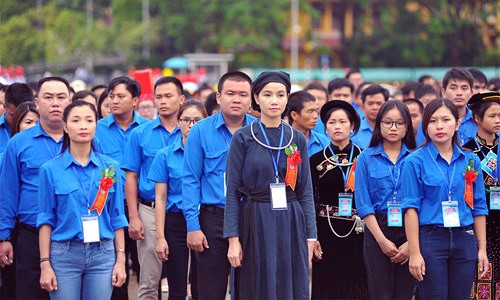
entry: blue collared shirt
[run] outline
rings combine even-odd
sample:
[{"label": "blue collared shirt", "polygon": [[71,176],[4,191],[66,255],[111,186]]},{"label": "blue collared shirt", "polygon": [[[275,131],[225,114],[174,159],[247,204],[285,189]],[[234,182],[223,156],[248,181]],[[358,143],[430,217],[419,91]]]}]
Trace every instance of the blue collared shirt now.
[{"label": "blue collared shirt", "polygon": [[[458,129],[457,136],[459,144],[462,146],[476,136],[478,129],[477,125],[474,120],[471,110],[467,108],[466,114],[462,120]],[[426,138],[422,128],[422,122],[420,122],[416,137],[417,141],[417,145],[423,145]]]},{"label": "blue collared shirt", "polygon": [[[406,145],[402,143],[401,151],[397,159],[395,164],[391,161],[383,149],[382,143],[377,146],[372,147],[365,150],[359,155],[356,168],[355,191],[355,199],[357,211],[362,219],[367,215],[372,214],[387,214],[387,202],[393,201],[395,188],[394,183],[397,181],[396,189],[401,185],[402,181],[406,182],[400,174],[401,169],[401,164],[405,158],[410,152]],[[401,203],[401,198],[398,196],[395,201]],[[395,179],[399,177],[399,180]]]},{"label": "blue collared shirt", "polygon": [[319,118],[318,117],[317,123],[315,127],[315,128],[311,131],[316,132],[320,134],[325,134],[326,132],[325,126],[321,119]]},{"label": "blue collared shirt", "polygon": [[38,124],[15,135],[9,142],[5,151],[0,174],[0,191],[1,189],[0,198],[0,239],[5,239],[10,237],[11,231],[14,228],[16,216],[18,217],[20,222],[32,226],[36,226],[37,216],[39,211],[38,202],[38,193],[40,189],[39,182],[39,169],[44,163],[58,155],[60,153],[63,139],[57,142],[44,131],[39,122]]},{"label": "blue collared shirt", "polygon": [[[182,195],[183,211],[187,224],[187,231],[200,230],[199,218],[199,204],[211,205],[215,205],[221,208],[225,208],[225,177],[227,152],[231,143],[232,134],[227,127],[221,112],[219,112],[214,115],[202,120],[191,128],[186,144],[184,156],[184,164],[182,182]],[[246,115],[243,126],[248,126],[256,119],[252,116]]]},{"label": "blue collared shirt", "polygon": [[311,130],[310,132],[310,136],[308,142],[308,156],[310,157],[314,154],[318,152],[323,150],[325,147],[329,145],[330,141],[328,137],[323,134],[318,133]]},{"label": "blue collared shirt", "polygon": [[119,180],[109,189],[106,203],[100,217],[95,209],[89,213],[93,216],[98,216],[100,239],[114,239],[114,231],[128,226],[124,210],[123,191],[120,187],[122,186],[119,166],[117,162],[101,154],[92,151],[87,165],[83,166],[74,159],[68,149],[65,152],[46,163],[40,169],[39,184],[41,188],[38,194],[39,212],[36,224],[38,228],[46,224],[52,227],[51,241],[59,241],[78,240],[83,241],[82,216],[88,216],[88,212],[95,200],[100,185],[101,171],[113,165],[117,173],[115,177]]},{"label": "blue collared shirt", "polygon": [[359,115],[361,119],[365,118],[365,116],[363,111],[354,101],[351,103],[353,107]]},{"label": "blue collared shirt", "polygon": [[148,119],[141,117],[138,113],[134,112],[133,121],[126,130],[123,130],[115,121],[114,115],[112,114],[98,121],[95,137],[100,143],[103,154],[117,161],[121,164],[123,159],[124,151],[128,140],[133,129],[145,123],[151,122]]},{"label": "blue collared shirt", "polygon": [[[443,226],[442,206],[442,202],[448,200],[448,183],[451,178],[451,199],[458,202],[458,206],[460,222],[460,226],[467,226],[473,224],[473,218],[480,215],[487,215],[488,213],[484,183],[479,158],[472,152],[467,150],[463,150],[455,144],[450,165],[442,158],[434,144],[431,142],[417,150],[405,159],[402,168],[401,176],[405,179],[405,184],[400,187],[403,202],[402,205],[403,210],[410,208],[415,208],[418,212],[420,225],[430,225]],[[473,184],[474,202],[474,209],[470,209],[464,200],[465,184],[465,169],[468,165],[470,159],[474,161],[474,169],[479,171],[476,180]],[[452,177],[454,167],[455,171]]]},{"label": "blue collared shirt", "polygon": [[152,163],[149,171],[148,178],[150,181],[167,184],[167,201],[166,212],[182,212],[182,175],[184,151],[184,147],[182,143],[182,139],[177,139],[174,144],[165,148],[159,150]]},{"label": "blue collared shirt", "polygon": [[159,118],[140,126],[132,131],[126,147],[121,165],[122,169],[139,174],[138,183],[138,189],[139,197],[147,201],[155,201],[155,183],[147,178],[149,170],[155,156],[159,150],[173,144],[177,139],[181,139],[182,133],[177,126],[172,133],[168,132],[161,123]]},{"label": "blue collared shirt", "polygon": [[11,129],[9,125],[7,123],[5,119],[5,113],[3,113],[0,117],[0,153],[4,152],[11,135]]},{"label": "blue collared shirt", "polygon": [[351,141],[358,146],[363,149],[367,149],[369,146],[373,133],[373,129],[364,116],[361,120],[359,130],[356,135],[351,136]]}]

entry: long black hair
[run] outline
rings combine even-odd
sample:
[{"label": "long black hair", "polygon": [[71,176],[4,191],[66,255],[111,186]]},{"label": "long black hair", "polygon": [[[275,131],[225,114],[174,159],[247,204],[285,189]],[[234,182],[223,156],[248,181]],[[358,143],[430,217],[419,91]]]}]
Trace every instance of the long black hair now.
[{"label": "long black hair", "polygon": [[[91,109],[95,116],[95,121],[97,124],[98,116],[96,109],[94,105],[88,102],[81,100],[77,100],[72,102],[65,108],[65,109],[63,113],[63,122],[67,124],[67,119],[70,113],[74,108],[79,107],[87,106]],[[61,153],[63,153],[68,149],[70,148],[70,139],[68,134],[64,131],[63,140],[63,144],[61,149]],[[94,150],[95,150],[94,144],[93,140],[91,146],[93,151]]]},{"label": "long black hair", "polygon": [[406,133],[402,140],[408,149],[412,150],[416,148],[416,144],[415,137],[412,124],[411,115],[406,104],[401,101],[395,100],[387,100],[381,107],[378,113],[376,118],[374,131],[371,139],[369,147],[373,147],[377,146],[383,142],[383,137],[381,131],[381,123],[382,119],[389,110],[396,108],[401,114],[403,119],[406,124]]}]

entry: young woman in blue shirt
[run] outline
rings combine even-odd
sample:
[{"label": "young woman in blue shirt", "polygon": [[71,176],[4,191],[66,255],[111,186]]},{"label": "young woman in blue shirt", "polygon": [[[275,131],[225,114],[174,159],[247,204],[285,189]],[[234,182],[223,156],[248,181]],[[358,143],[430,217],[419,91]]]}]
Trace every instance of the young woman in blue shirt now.
[{"label": "young woman in blue shirt", "polygon": [[[188,268],[189,250],[186,246],[187,227],[182,210],[182,173],[184,149],[190,129],[196,123],[207,116],[206,109],[199,100],[187,100],[181,106],[178,113],[178,125],[182,133],[182,138],[177,140],[170,146],[165,147],[156,154],[149,171],[148,179],[155,182],[156,200],[155,212],[156,232],[156,253],[159,259],[165,262],[167,270],[174,270],[167,273],[169,285],[169,299],[186,299]],[[196,279],[192,278],[191,290],[193,297],[197,298]],[[191,255],[191,266],[195,265],[195,255]]]},{"label": "young woman in blue shirt", "polygon": [[410,299],[414,290],[415,282],[405,265],[408,260],[408,244],[405,236],[401,211],[401,197],[396,193],[397,189],[402,183],[400,172],[402,162],[415,147],[415,141],[411,118],[408,108],[402,101],[390,100],[383,104],[378,113],[373,135],[369,147],[359,155],[356,169],[355,192],[355,199],[358,215],[365,221],[366,229],[364,235],[364,256],[368,277],[370,299]]},{"label": "young woman in blue shirt", "polygon": [[75,101],[67,106],[63,113],[64,129],[64,140],[61,154],[44,164],[40,169],[39,190],[39,201],[40,209],[36,223],[39,229],[40,247],[41,287],[50,292],[51,299],[110,299],[113,288],[121,286],[126,280],[124,242],[124,228],[128,225],[124,214],[123,187],[120,174],[120,169],[117,162],[92,150],[92,141],[96,130],[97,113],[93,105],[83,101]]},{"label": "young woman in blue shirt", "polygon": [[488,213],[483,180],[479,158],[473,152],[460,148],[457,138],[457,130],[459,126],[457,107],[449,100],[441,98],[430,102],[424,110],[422,125],[426,138],[425,144],[405,160],[401,175],[405,182],[401,189],[405,219],[405,226],[410,252],[409,270],[418,281],[420,299],[468,299],[471,293],[476,263],[479,263],[478,271],[482,277],[488,270],[488,259],[486,253],[486,217]]}]

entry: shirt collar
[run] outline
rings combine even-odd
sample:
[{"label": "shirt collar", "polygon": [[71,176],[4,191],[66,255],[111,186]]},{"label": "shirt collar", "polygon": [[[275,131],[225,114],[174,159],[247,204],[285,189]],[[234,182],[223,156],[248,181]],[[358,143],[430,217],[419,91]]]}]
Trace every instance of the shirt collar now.
[{"label": "shirt collar", "polygon": [[181,149],[182,150],[184,150],[184,146],[182,142],[182,137],[178,138],[177,138],[172,145],[172,148],[174,152],[175,152]]},{"label": "shirt collar", "polygon": [[3,113],[0,117],[0,127],[1,125],[8,126],[5,119],[5,113]]},{"label": "shirt collar", "polygon": [[[227,128],[227,126],[224,119],[221,110],[214,115],[215,119],[215,128],[219,129],[222,125],[226,125]],[[249,117],[246,113],[242,128],[248,125],[250,125],[253,120],[253,119]]]},{"label": "shirt collar", "polygon": [[466,113],[461,123],[467,122],[468,121],[472,119],[472,113],[470,109],[466,108]]},{"label": "shirt collar", "polygon": [[[431,159],[436,159],[439,157],[440,157],[439,151],[432,141],[427,144],[427,147],[431,155]],[[457,159],[458,157],[462,155],[465,156],[464,152],[463,151],[459,146],[454,143],[453,144],[453,153],[451,161],[453,161]]]},{"label": "shirt collar", "polygon": [[[70,148],[66,149],[62,155],[62,159],[63,167],[66,169],[73,165],[80,165],[72,156],[70,153],[69,149]],[[89,158],[89,163],[93,163],[95,166],[99,167],[101,164],[98,158],[93,150],[91,150],[90,159]]]},{"label": "shirt collar", "polygon": [[[379,143],[376,147],[375,145],[372,155],[381,155],[387,158],[388,158],[387,155],[384,150],[383,147],[382,143]],[[402,143],[401,150],[397,160],[399,161],[401,157],[404,157],[410,153],[410,151],[407,147],[406,144]]]},{"label": "shirt collar", "polygon": [[[115,118],[113,114],[110,114],[110,115],[102,119],[102,121],[108,126],[106,127],[111,127],[112,124],[116,124],[118,127],[118,125],[115,120]],[[133,120],[131,124],[140,124],[139,121],[140,116],[134,111],[133,114]],[[130,128],[130,125],[129,126]]]},{"label": "shirt collar", "polygon": [[362,119],[360,123],[360,130],[370,130],[368,131],[373,132],[373,128],[370,125],[366,119],[366,117],[362,118]]}]

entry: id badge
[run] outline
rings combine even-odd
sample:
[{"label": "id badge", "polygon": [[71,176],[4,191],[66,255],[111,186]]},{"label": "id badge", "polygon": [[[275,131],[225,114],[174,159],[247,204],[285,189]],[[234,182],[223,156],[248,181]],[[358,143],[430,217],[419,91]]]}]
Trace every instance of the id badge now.
[{"label": "id badge", "polygon": [[458,206],[458,202],[456,201],[443,201],[442,204],[443,226],[446,227],[460,227],[460,223]]},{"label": "id badge", "polygon": [[287,210],[286,186],[284,183],[283,183],[271,183],[270,185],[271,197],[271,201],[272,209],[275,210]]},{"label": "id badge", "polygon": [[84,239],[84,243],[86,243],[99,242],[100,240],[99,228],[98,217],[96,216],[83,216],[81,217],[82,223],[83,235]]},{"label": "id badge", "polygon": [[388,205],[388,226],[391,227],[402,227],[403,224],[402,219],[403,219],[402,212],[401,203],[389,202]]},{"label": "id badge", "polygon": [[338,215],[341,216],[348,217],[352,216],[352,206],[353,194],[351,193],[339,193],[338,196],[338,208],[339,206]]},{"label": "id badge", "polygon": [[500,210],[500,187],[490,187],[490,210]]}]

